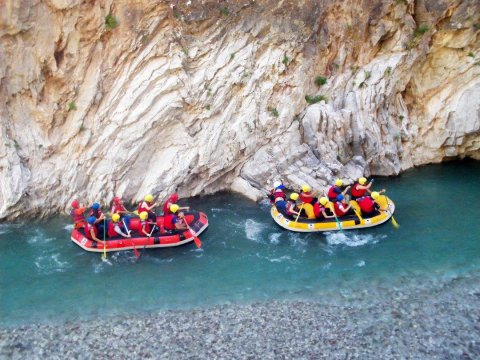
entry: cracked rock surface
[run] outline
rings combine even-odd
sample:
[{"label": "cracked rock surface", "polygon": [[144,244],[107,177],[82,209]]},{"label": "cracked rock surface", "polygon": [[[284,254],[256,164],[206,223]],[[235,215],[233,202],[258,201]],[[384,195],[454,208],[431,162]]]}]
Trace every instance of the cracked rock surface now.
[{"label": "cracked rock surface", "polygon": [[413,166],[450,159],[469,157],[480,159],[480,2],[473,0],[336,1],[332,0],[145,1],[5,0],[0,7],[0,218],[16,218],[22,213],[49,214],[63,209],[75,196],[89,202],[99,199],[111,200],[115,194],[136,201],[150,191],[163,197],[177,187],[182,197],[232,189],[256,199],[275,179],[283,178],[287,186],[296,187],[305,182],[321,189],[338,176],[351,180],[361,175],[394,175]]}]

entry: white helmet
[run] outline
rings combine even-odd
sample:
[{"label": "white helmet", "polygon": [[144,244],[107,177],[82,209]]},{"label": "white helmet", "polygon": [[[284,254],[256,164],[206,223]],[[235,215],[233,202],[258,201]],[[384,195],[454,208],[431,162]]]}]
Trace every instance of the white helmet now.
[{"label": "white helmet", "polygon": [[282,182],[280,181],[275,181],[274,184],[273,183],[275,189],[282,185]]}]

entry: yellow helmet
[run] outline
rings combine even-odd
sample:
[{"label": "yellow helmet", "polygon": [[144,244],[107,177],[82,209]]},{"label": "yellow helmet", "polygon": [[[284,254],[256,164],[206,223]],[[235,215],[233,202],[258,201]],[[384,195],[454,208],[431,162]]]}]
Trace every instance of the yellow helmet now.
[{"label": "yellow helmet", "polygon": [[368,180],[364,177],[362,177],[358,179],[358,181],[360,185],[364,185],[367,181]]},{"label": "yellow helmet", "polygon": [[112,215],[112,221],[114,222],[118,222],[120,219],[120,215],[116,213]]},{"label": "yellow helmet", "polygon": [[299,194],[297,193],[294,193],[290,194],[290,199],[295,201],[298,200],[299,196]]},{"label": "yellow helmet", "polygon": [[154,198],[153,199],[153,195],[149,194],[144,197],[144,201],[149,202],[153,202]]},{"label": "yellow helmet", "polygon": [[339,179],[336,179],[334,185],[335,183],[335,186],[339,187],[343,186],[343,180]]},{"label": "yellow helmet", "polygon": [[172,213],[176,213],[179,209],[179,206],[176,204],[171,204],[169,208]]},{"label": "yellow helmet", "polygon": [[321,205],[325,206],[328,202],[328,198],[326,197],[321,197],[319,201]]},{"label": "yellow helmet", "polygon": [[145,211],[144,211],[140,213],[139,216],[142,221],[146,220],[148,217],[148,213]]},{"label": "yellow helmet", "polygon": [[378,199],[380,195],[379,192],[374,191],[374,192],[371,193],[371,197],[376,200],[377,199]]},{"label": "yellow helmet", "polygon": [[306,192],[310,192],[311,191],[311,187],[309,185],[305,184],[303,185],[302,186],[302,191],[306,193]]}]

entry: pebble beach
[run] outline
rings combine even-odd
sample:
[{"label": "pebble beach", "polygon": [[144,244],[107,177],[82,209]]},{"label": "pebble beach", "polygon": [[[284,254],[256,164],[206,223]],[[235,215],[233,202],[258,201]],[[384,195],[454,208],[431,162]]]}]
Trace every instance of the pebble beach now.
[{"label": "pebble beach", "polygon": [[446,282],[434,284],[421,284],[403,289],[384,289],[368,290],[338,298],[330,303],[327,298],[316,301],[279,301],[241,305],[229,304],[203,309],[195,309],[83,320],[77,319],[59,323],[35,324],[0,329],[0,358],[15,359],[115,359],[146,358],[177,359],[254,359],[298,358],[316,359],[480,359],[480,283],[477,277],[451,279]]}]

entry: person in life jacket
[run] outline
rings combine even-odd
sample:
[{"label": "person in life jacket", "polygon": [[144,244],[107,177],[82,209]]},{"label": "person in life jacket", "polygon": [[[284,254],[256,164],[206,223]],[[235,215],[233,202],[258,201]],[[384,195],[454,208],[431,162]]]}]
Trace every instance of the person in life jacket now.
[{"label": "person in life jacket", "polygon": [[[148,237],[149,237],[158,230],[156,225],[148,220],[148,213],[144,211],[144,212],[139,213],[140,223],[140,235],[144,235]],[[153,230],[151,226],[151,225],[153,224]]]},{"label": "person in life jacket", "polygon": [[121,222],[121,218],[119,214],[116,213],[112,215],[112,219],[108,223],[107,227],[107,231],[108,237],[113,238],[120,236],[127,238],[130,238],[131,236],[127,229],[125,229],[125,227]]},{"label": "person in life jacket", "polygon": [[334,202],[334,210],[337,217],[340,217],[349,214],[350,208],[351,210],[351,205],[346,206],[344,195],[340,194],[337,197],[336,202]]},{"label": "person in life jacket", "polygon": [[302,191],[299,196],[300,200],[301,201],[306,204],[311,204],[315,203],[315,198],[312,192],[312,190],[310,186],[306,184],[302,185]]},{"label": "person in life jacket", "polygon": [[368,185],[366,185],[367,181],[368,180],[364,177],[360,177],[357,182],[355,182],[351,189],[351,192],[352,200],[355,200],[364,196],[365,196],[366,192],[370,192],[370,189],[373,183],[373,178]]},{"label": "person in life jacket", "polygon": [[329,202],[327,197],[321,197],[318,202],[314,204],[313,208],[314,212],[316,218],[334,218],[334,215],[330,212],[332,211],[328,211]]},{"label": "person in life jacket", "polygon": [[329,188],[327,196],[330,201],[335,202],[337,201],[337,196],[341,194],[341,195],[345,196],[345,195],[351,187],[349,186],[342,190],[343,184],[343,180],[339,179],[336,179],[334,185],[333,185]]},{"label": "person in life jacket", "polygon": [[95,225],[96,220],[97,220],[95,216],[91,216],[87,219],[87,223],[84,229],[85,231],[85,236],[89,239],[95,241],[99,243],[104,244],[104,241],[100,240],[98,236],[99,236],[99,232],[96,226]]},{"label": "person in life jacket", "polygon": [[139,203],[138,210],[138,214],[141,214],[142,212],[146,212],[148,216],[148,219],[152,222],[156,222],[157,215],[155,213],[153,209],[158,205],[152,201],[154,201],[153,195],[149,194],[144,197],[144,200]]},{"label": "person in life jacket", "polygon": [[371,215],[375,213],[375,211],[379,209],[380,207],[371,197],[367,195],[356,200],[363,214],[367,215]]},{"label": "person in life jacket", "polygon": [[288,201],[286,204],[286,214],[290,216],[297,215],[299,215],[299,212],[297,206],[297,201],[299,198],[299,194],[297,193],[291,193]]},{"label": "person in life jacket", "polygon": [[[164,204],[163,209],[164,216],[165,215],[171,214],[170,207],[172,205],[177,205],[179,198],[178,194],[175,192],[170,196]],[[178,210],[189,210],[189,207],[179,207]]]},{"label": "person in life jacket", "polygon": [[285,187],[281,181],[277,181],[275,182],[274,183],[274,188],[270,191],[270,195],[269,196],[271,204],[277,201],[277,198],[281,198],[284,200],[286,200],[286,196],[284,192],[285,188]]},{"label": "person in life jacket", "polygon": [[78,200],[74,200],[71,204],[72,210],[71,208],[70,214],[72,218],[73,224],[75,229],[79,229],[84,227],[86,224],[84,216],[85,210],[86,212],[86,207],[82,204],[80,204]]},{"label": "person in life jacket", "polygon": [[96,202],[92,204],[91,209],[89,215],[89,217],[95,217],[96,220],[94,224],[97,229],[99,234],[103,234],[105,229],[105,226],[106,218],[102,211],[99,203]]},{"label": "person in life jacket", "polygon": [[177,216],[177,213],[180,209],[177,204],[172,204],[170,207],[170,213],[165,216],[164,219],[164,228],[168,230],[186,230],[187,228],[186,224],[183,220],[184,216],[183,212],[179,212]]},{"label": "person in life jacket", "polygon": [[111,209],[111,214],[117,214],[121,217],[120,218],[127,228],[128,231],[130,223],[130,218],[128,215],[129,211],[125,208],[123,201],[121,198],[117,196],[113,198],[113,201]]},{"label": "person in life jacket", "polygon": [[375,191],[371,193],[371,196],[375,203],[379,205],[379,210],[381,210],[383,211],[388,209],[388,200],[386,196],[380,194],[386,191],[387,190],[383,189],[379,192],[377,192]]}]

